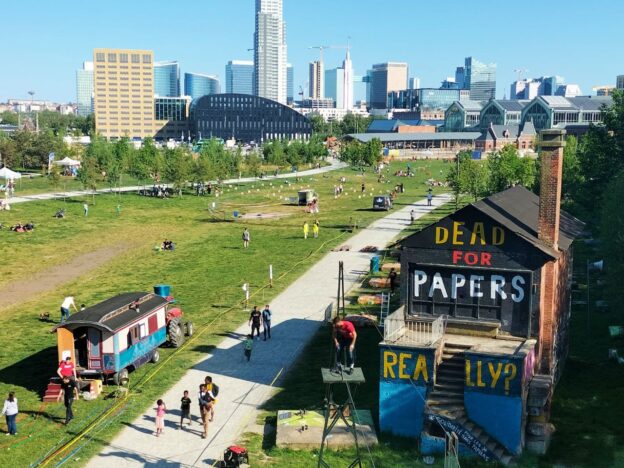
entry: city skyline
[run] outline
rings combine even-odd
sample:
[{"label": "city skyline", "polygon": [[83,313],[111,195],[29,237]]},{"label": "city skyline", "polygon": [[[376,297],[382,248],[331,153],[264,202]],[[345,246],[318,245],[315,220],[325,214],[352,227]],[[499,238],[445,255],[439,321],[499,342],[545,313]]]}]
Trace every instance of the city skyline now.
[{"label": "city skyline", "polygon": [[[517,70],[527,70],[521,77],[560,75],[568,82],[579,84],[584,94],[591,94],[592,86],[615,85],[615,77],[622,74],[622,63],[603,59],[606,55],[616,56],[624,41],[621,37],[609,35],[624,12],[624,5],[599,0],[591,5],[579,5],[567,10],[563,1],[553,1],[551,11],[557,13],[557,22],[552,21],[553,15],[527,15],[524,22],[494,21],[485,23],[480,16],[492,2],[484,0],[465,5],[460,2],[451,2],[454,13],[444,29],[423,23],[415,34],[408,14],[393,18],[393,28],[380,27],[373,9],[377,4],[371,0],[345,1],[337,5],[327,0],[319,0],[317,7],[306,12],[299,3],[284,0],[284,20],[288,25],[288,59],[295,67],[295,95],[301,86],[306,89],[308,63],[318,59],[318,51],[308,47],[320,44],[344,44],[350,38],[354,75],[361,76],[375,63],[396,61],[409,63],[410,77],[419,76],[422,87],[438,87],[443,79],[454,74],[455,68],[465,57],[472,56],[483,62],[497,64],[497,98],[509,93],[509,85],[518,78]],[[184,18],[186,30],[202,30],[202,23],[208,13],[213,20],[213,26],[191,45],[170,35],[164,36],[150,26],[159,16],[160,8],[144,8],[154,4],[143,0],[124,6],[130,14],[114,20],[117,28],[112,32],[108,19],[114,14],[116,1],[111,1],[112,8],[97,13],[102,20],[90,21],[96,7],[83,5],[74,0],[65,2],[67,14],[62,17],[75,25],[68,34],[49,34],[46,26],[59,19],[58,6],[43,4],[33,11],[18,3],[4,6],[7,17],[28,17],[31,32],[25,37],[22,24],[18,21],[8,23],[1,34],[6,37],[22,37],[26,46],[5,50],[5,62],[11,64],[0,77],[0,102],[10,98],[28,98],[28,90],[35,90],[35,99],[75,101],[75,73],[96,47],[116,47],[153,50],[156,61],[179,61],[182,71],[194,71],[218,76],[224,89],[224,67],[228,60],[252,60],[254,24],[254,2],[212,2],[208,5],[193,1],[187,2],[194,14]],[[572,24],[580,19],[600,19],[601,26],[597,27],[597,21],[585,21],[591,27],[581,35],[566,35],[565,47],[555,45],[552,38],[563,35],[566,24]],[[329,49],[325,55],[325,70],[341,66],[345,51]],[[442,17],[448,13],[448,6],[423,5],[418,7],[419,16]],[[461,22],[473,23],[478,20],[483,24],[483,34],[463,35]],[[509,5],[496,5],[496,13],[502,18],[518,14]],[[365,98],[364,85],[357,84],[355,100]],[[395,8],[409,11],[410,2],[396,0]],[[140,12],[143,22],[135,24],[131,12]],[[548,31],[548,35],[525,34],[529,27],[533,31]],[[437,38],[434,48],[425,39],[433,34]],[[518,40],[497,40],[496,37],[518,37]],[[45,50],[33,44],[46,42]],[[567,52],[574,49],[573,59]]]}]

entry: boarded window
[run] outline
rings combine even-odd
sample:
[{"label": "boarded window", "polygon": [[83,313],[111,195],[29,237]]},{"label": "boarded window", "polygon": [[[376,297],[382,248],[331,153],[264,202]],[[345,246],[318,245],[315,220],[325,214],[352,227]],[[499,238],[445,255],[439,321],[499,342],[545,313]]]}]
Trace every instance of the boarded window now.
[{"label": "boarded window", "polygon": [[158,328],[158,325],[157,314],[154,314],[148,318],[148,327],[149,333],[150,335],[156,332]]}]

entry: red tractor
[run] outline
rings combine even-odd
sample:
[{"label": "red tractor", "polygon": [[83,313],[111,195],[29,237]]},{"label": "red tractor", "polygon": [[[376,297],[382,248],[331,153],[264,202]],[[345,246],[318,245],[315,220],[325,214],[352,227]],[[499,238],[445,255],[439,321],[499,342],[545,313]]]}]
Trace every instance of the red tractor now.
[{"label": "red tractor", "polygon": [[179,348],[184,342],[186,338],[184,337],[191,337],[194,332],[193,322],[189,321],[183,322],[183,311],[178,307],[173,307],[168,309],[166,313],[167,335],[170,345],[175,348]]}]

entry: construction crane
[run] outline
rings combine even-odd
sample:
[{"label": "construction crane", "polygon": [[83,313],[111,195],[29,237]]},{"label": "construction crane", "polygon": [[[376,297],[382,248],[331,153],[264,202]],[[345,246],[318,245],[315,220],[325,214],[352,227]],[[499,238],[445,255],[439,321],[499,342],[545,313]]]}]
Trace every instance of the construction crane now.
[{"label": "construction crane", "polygon": [[298,95],[301,97],[302,101],[304,96],[304,91],[302,86],[300,84],[299,87],[299,91]]},{"label": "construction crane", "polygon": [[528,69],[524,69],[520,68],[518,69],[514,69],[514,71],[517,75],[517,81],[520,81],[521,79],[521,75],[524,73],[530,72],[529,71]]},{"label": "construction crane", "polygon": [[319,46],[310,46],[309,49],[319,49],[320,53],[320,63],[324,63],[323,52],[326,49],[330,48],[332,46],[326,46],[323,45]]}]

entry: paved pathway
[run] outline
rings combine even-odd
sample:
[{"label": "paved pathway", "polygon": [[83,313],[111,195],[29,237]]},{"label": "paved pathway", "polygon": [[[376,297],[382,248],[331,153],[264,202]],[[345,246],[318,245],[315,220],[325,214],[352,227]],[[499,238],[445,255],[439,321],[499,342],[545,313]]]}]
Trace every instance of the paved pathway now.
[{"label": "paved pathway", "polygon": [[[334,170],[343,168],[349,165],[336,159],[328,159],[330,165],[322,167],[319,169],[312,169],[295,173],[290,172],[277,175],[278,176],[267,176],[262,179],[255,177],[251,177],[223,180],[223,184],[245,183],[250,182],[290,178],[298,176],[302,177],[329,172]],[[7,200],[10,204],[65,198],[73,198],[83,196],[92,195],[92,191],[88,190],[80,190],[78,191],[47,193],[29,195],[12,197]],[[96,190],[96,194],[102,194],[120,191],[121,192],[136,192],[145,186],[127,186],[113,189],[108,188]]]},{"label": "paved pathway", "polygon": [[[121,431],[114,440],[89,462],[88,467],[134,467],[146,465],[153,467],[192,467],[212,463],[222,455],[225,448],[237,441],[261,405],[270,398],[275,389],[271,385],[280,371],[285,372],[320,325],[326,307],[335,300],[338,260],[344,260],[346,291],[357,284],[363,272],[368,269],[371,254],[358,252],[363,247],[372,245],[383,248],[409,224],[410,210],[414,209],[419,217],[450,200],[448,196],[441,195],[434,198],[432,207],[427,207],[424,200],[396,211],[377,221],[345,242],[352,250],[347,252],[330,252],[272,301],[273,321],[273,338],[266,342],[256,340],[250,364],[245,362],[240,338],[250,332],[246,324],[241,326],[191,369],[162,397],[170,409],[167,415],[164,434],[157,440],[154,435],[154,411],[150,410]],[[196,422],[188,429],[180,430],[175,427],[179,419],[179,401],[184,390],[189,390],[193,400],[192,413],[198,414],[196,398],[197,388],[207,374],[211,374],[220,388],[215,420],[210,426],[208,440],[200,439],[200,425]],[[309,372],[321,372],[318,368]]]}]

